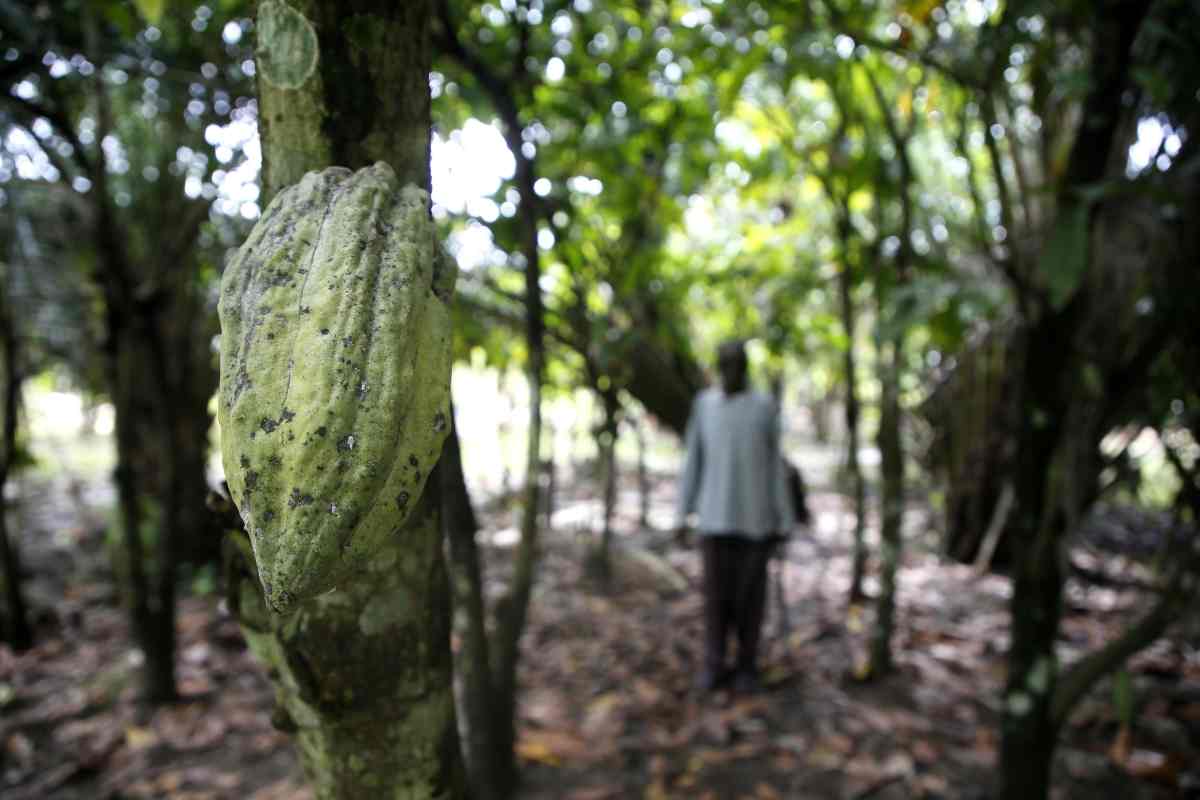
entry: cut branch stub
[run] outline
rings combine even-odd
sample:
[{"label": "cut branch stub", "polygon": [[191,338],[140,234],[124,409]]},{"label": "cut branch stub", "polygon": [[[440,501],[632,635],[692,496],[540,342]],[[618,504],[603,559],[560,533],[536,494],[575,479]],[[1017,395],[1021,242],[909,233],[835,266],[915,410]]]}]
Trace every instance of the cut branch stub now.
[{"label": "cut branch stub", "polygon": [[222,434],[222,454],[229,486],[250,535],[259,574],[269,604],[279,612],[351,579],[387,536],[401,536],[407,516],[414,509],[449,428],[450,316],[455,267],[437,245],[426,192],[412,185],[401,188],[390,166],[380,163],[354,173],[341,167],[310,173],[275,198],[224,272],[219,309],[222,330],[219,417]]}]

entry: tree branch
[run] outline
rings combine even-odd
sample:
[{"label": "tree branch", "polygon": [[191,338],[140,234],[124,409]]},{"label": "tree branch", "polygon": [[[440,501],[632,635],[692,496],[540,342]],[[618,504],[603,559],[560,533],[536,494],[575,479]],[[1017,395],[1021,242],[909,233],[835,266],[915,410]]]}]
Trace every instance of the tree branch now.
[{"label": "tree branch", "polygon": [[1158,639],[1178,617],[1179,613],[1196,594],[1196,567],[1200,557],[1193,555],[1177,569],[1155,605],[1119,637],[1071,665],[1060,676],[1051,704],[1051,719],[1056,728],[1062,726],[1076,705],[1097,681],[1118,667],[1129,658]]}]

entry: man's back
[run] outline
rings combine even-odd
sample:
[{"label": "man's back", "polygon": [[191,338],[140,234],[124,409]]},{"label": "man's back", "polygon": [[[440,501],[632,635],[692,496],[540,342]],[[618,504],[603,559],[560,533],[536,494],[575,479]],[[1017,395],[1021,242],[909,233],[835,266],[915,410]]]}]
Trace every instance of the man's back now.
[{"label": "man's back", "polygon": [[794,511],[785,490],[785,478],[779,452],[779,423],[773,400],[763,393],[747,390],[728,395],[720,389],[711,388],[702,392],[695,401],[687,435],[687,459],[684,470],[681,503],[682,514],[694,511],[698,514],[697,529],[708,534],[734,533],[753,538],[762,538],[772,533],[787,530],[794,524]]}]

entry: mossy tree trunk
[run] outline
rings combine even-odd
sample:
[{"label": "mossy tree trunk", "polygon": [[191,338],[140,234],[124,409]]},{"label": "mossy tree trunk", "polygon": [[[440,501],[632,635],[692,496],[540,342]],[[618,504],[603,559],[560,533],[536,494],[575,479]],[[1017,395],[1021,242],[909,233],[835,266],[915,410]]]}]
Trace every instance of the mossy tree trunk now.
[{"label": "mossy tree trunk", "polygon": [[[451,683],[449,587],[443,560],[439,469],[434,467],[419,498],[403,497],[409,512],[395,533],[371,551],[368,567],[319,596],[297,602],[280,613],[267,608],[246,536],[232,540],[228,572],[237,584],[228,588],[251,646],[265,664],[277,690],[277,725],[294,730],[304,765],[319,798],[462,798],[463,784]],[[428,1],[263,0],[258,7],[258,62],[260,130],[264,152],[263,184],[266,201],[310,172],[335,165],[357,169],[382,161],[391,166],[400,185],[411,184],[428,191],[430,132]]]},{"label": "mossy tree trunk", "polygon": [[1101,298],[1087,282],[1099,254],[1076,248],[1068,256],[1075,264],[1062,264],[1051,248],[1082,219],[1087,244],[1096,223],[1096,209],[1086,204],[1082,193],[1107,175],[1114,146],[1120,146],[1121,105],[1111,101],[1129,88],[1133,43],[1151,4],[1110,0],[1094,12],[1088,95],[1082,104],[1082,122],[1057,193],[1057,216],[1044,242],[1041,280],[1050,281],[1053,271],[1077,268],[1073,290],[1059,301],[1027,291],[1024,306],[1030,310],[1019,345],[1021,419],[1017,430],[1013,522],[1013,591],[1011,601],[1011,639],[1004,699],[1000,756],[1001,797],[1005,800],[1035,800],[1049,795],[1051,766],[1062,715],[1056,715],[1055,698],[1060,674],[1055,645],[1061,613],[1065,540],[1096,493],[1099,471],[1097,452],[1105,421],[1102,408],[1146,378],[1152,351],[1103,370],[1088,362],[1087,348],[1078,340]]}]

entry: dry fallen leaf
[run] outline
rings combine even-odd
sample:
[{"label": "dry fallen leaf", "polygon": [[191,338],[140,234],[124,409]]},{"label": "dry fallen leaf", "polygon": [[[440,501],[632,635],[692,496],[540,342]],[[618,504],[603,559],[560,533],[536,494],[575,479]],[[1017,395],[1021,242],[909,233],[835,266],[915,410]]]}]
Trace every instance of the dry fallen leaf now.
[{"label": "dry fallen leaf", "polygon": [[782,800],[782,795],[772,787],[764,782],[759,782],[755,787],[755,792],[754,797],[760,800]]},{"label": "dry fallen leaf", "polygon": [[1122,724],[1115,739],[1109,749],[1108,754],[1110,759],[1115,763],[1119,765],[1123,765],[1127,762],[1132,751],[1132,733],[1129,724]]},{"label": "dry fallen leaf", "polygon": [[126,742],[130,749],[135,750],[139,750],[148,748],[154,745],[158,742],[158,735],[148,727],[131,726],[126,729],[125,734]]},{"label": "dry fallen leaf", "polygon": [[554,730],[540,730],[523,733],[516,747],[518,757],[528,761],[536,761],[556,767],[564,761],[584,761],[591,755],[592,751],[587,742],[572,733]]}]

